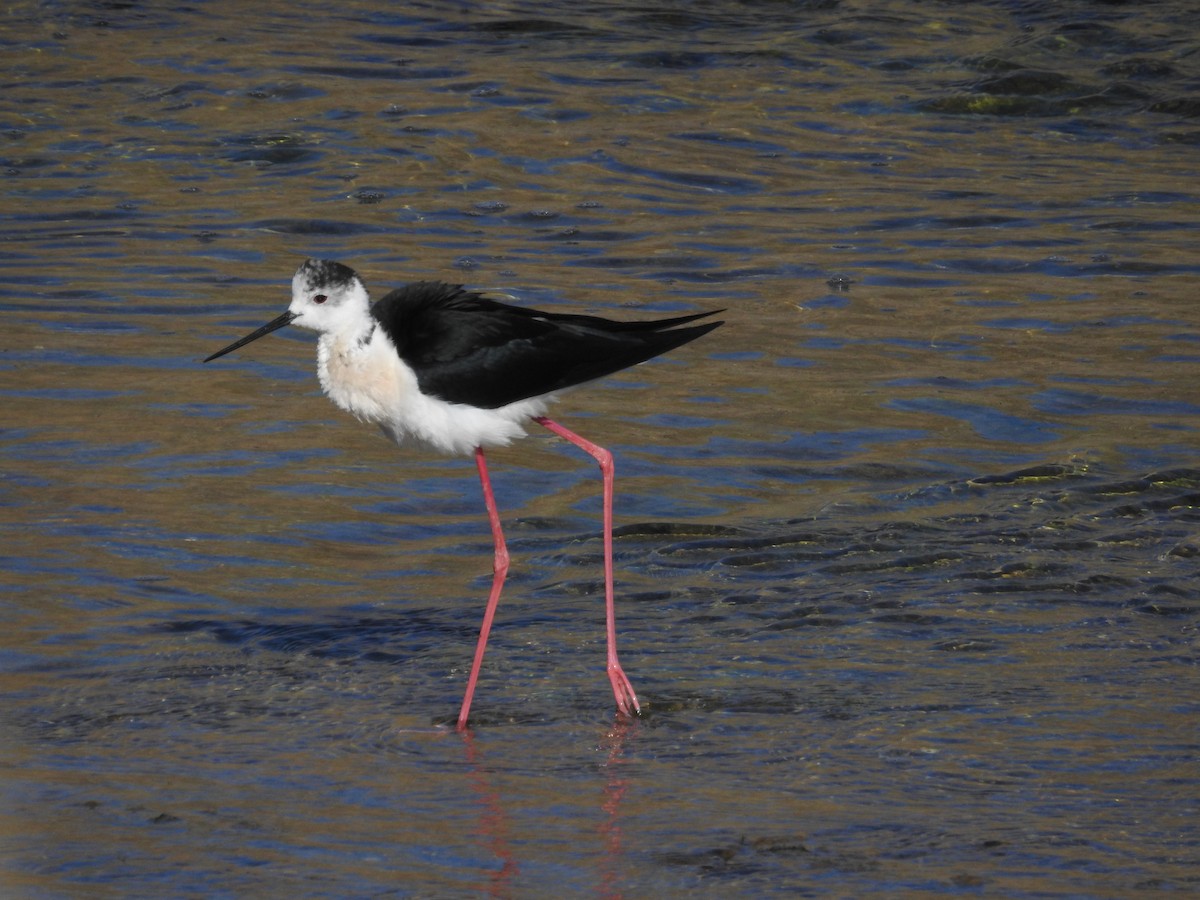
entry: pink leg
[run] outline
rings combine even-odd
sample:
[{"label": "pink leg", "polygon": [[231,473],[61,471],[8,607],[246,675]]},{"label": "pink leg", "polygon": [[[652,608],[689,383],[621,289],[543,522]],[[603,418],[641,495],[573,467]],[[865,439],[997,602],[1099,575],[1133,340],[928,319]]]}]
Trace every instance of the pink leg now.
[{"label": "pink leg", "polygon": [[617,707],[621,713],[629,715],[636,711],[640,714],[640,706],[634,691],[618,660],[616,644],[613,561],[613,541],[612,537],[614,470],[613,457],[609,451],[586,440],[545,416],[533,419],[554,433],[575,445],[594,458],[600,466],[603,483],[603,539],[607,632],[607,673],[612,686]]},{"label": "pink leg", "polygon": [[457,723],[457,730],[461,731],[465,729],[488,638],[509,565],[509,558],[493,493],[482,447],[477,447],[475,453],[476,461],[493,536],[494,548],[493,582],[479,634],[475,656]]}]

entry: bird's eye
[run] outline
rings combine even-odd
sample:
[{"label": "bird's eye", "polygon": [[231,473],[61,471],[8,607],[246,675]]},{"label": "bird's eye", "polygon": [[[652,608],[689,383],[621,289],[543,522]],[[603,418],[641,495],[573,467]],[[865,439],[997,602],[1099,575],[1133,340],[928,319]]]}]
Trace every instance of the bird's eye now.
[{"label": "bird's eye", "polygon": [[323,304],[328,299],[326,294],[315,294],[312,299],[317,304]]}]

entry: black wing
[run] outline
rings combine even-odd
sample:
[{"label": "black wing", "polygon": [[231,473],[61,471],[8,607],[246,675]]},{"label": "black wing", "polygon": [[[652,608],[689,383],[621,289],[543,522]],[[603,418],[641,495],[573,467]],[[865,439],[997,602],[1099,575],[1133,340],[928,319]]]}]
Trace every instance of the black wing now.
[{"label": "black wing", "polygon": [[650,321],[617,322],[597,317],[543,312],[509,305],[439,282],[419,282],[388,293],[370,311],[397,347],[400,355],[415,372],[422,392],[448,401],[486,408],[495,408],[599,378],[661,354],[697,338],[724,323],[718,321],[685,328],[676,327],[716,313],[710,312]]}]

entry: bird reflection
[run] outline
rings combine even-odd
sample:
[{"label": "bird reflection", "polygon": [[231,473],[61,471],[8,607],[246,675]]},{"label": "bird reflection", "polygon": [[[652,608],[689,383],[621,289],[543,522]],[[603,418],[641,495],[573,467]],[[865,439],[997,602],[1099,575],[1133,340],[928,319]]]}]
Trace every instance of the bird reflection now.
[{"label": "bird reflection", "polygon": [[[605,777],[598,801],[600,816],[597,832],[598,870],[596,896],[605,900],[621,900],[624,896],[620,882],[626,867],[623,833],[623,802],[630,785],[624,771],[628,744],[636,735],[641,722],[618,713],[611,728],[603,735],[598,748],[605,757],[598,767]],[[494,774],[470,728],[460,731],[463,740],[467,778],[476,797],[479,811],[476,830],[481,846],[500,862],[500,867],[489,874],[486,882],[475,888],[489,897],[508,898],[518,896],[515,882],[522,868],[515,848],[523,842],[513,840],[511,805],[494,783]],[[591,855],[584,846],[584,856]]]}]

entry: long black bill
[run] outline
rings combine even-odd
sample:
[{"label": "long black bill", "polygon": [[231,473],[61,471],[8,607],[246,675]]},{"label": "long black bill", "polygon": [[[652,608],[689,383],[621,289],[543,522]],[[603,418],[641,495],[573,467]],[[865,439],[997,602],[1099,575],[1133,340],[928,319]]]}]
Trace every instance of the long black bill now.
[{"label": "long black bill", "polygon": [[203,360],[206,363],[229,353],[253,341],[287,325],[297,317],[294,313],[288,311],[251,333],[220,350]]}]

